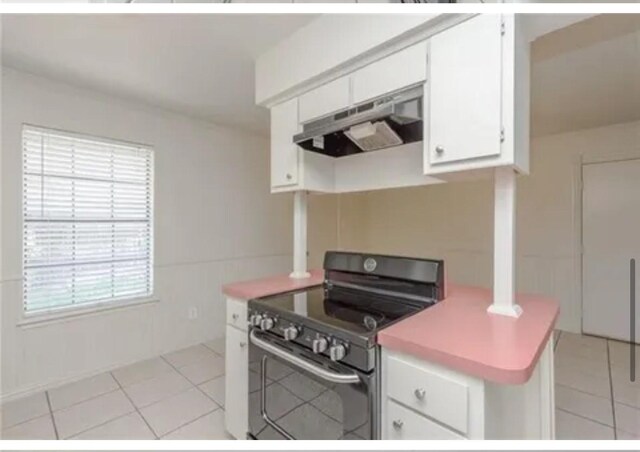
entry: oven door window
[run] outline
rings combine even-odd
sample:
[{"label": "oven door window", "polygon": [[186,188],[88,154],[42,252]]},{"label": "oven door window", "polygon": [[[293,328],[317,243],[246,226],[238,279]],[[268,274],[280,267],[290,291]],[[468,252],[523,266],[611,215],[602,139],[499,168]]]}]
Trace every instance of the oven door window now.
[{"label": "oven door window", "polygon": [[272,439],[332,440],[353,439],[371,439],[370,426],[371,414],[368,399],[368,389],[366,384],[339,384],[326,381],[265,352],[261,351],[252,357],[251,369],[252,377],[258,384],[251,385],[255,391],[250,394],[249,403],[251,433],[259,440]]}]

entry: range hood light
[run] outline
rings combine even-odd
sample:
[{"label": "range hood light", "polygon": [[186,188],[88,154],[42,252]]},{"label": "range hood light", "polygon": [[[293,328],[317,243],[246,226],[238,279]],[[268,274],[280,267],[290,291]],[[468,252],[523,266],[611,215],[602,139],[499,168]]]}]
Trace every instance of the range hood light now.
[{"label": "range hood light", "polygon": [[353,126],[349,130],[345,131],[345,135],[363,151],[370,151],[395,146],[401,145],[403,142],[396,132],[388,125],[386,121],[379,121],[375,123],[369,122]]}]

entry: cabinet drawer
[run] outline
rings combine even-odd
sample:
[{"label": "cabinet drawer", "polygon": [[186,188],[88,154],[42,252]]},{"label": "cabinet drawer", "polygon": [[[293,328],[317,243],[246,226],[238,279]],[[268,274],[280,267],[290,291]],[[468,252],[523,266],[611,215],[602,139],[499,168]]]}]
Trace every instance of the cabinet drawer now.
[{"label": "cabinet drawer", "polygon": [[344,76],[317,88],[304,94],[299,97],[299,122],[303,123],[329,114],[348,107],[350,104],[350,81],[348,76]]},{"label": "cabinet drawer", "polygon": [[427,49],[426,42],[421,42],[373,63],[353,73],[353,102],[358,103],[422,82],[426,79],[427,71]]},{"label": "cabinet drawer", "polygon": [[241,301],[228,298],[227,301],[227,324],[235,327],[243,331],[247,331],[247,305],[245,301]]},{"label": "cabinet drawer", "polygon": [[389,398],[387,401],[387,410],[386,425],[382,427],[386,436],[382,439],[393,440],[461,440],[466,438],[402,406]]},{"label": "cabinet drawer", "polygon": [[466,435],[468,431],[468,416],[469,390],[468,385],[420,367],[394,356],[389,356],[387,360],[387,395],[401,403],[454,429]]}]

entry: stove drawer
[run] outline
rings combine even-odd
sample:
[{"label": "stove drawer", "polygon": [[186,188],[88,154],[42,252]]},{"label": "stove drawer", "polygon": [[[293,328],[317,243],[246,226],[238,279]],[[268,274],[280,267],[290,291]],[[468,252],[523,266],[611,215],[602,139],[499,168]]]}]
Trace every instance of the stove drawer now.
[{"label": "stove drawer", "polygon": [[387,410],[386,423],[383,427],[384,432],[383,439],[390,440],[464,440],[466,438],[439,424],[406,408],[392,400],[387,400]]},{"label": "stove drawer", "polygon": [[[463,379],[457,379],[443,372],[438,372],[421,363],[406,358],[388,354],[385,362],[387,379],[386,386],[387,396],[418,412],[427,416],[460,432],[464,435],[468,435],[469,413],[469,387]],[[391,400],[388,405],[392,405]]]}]

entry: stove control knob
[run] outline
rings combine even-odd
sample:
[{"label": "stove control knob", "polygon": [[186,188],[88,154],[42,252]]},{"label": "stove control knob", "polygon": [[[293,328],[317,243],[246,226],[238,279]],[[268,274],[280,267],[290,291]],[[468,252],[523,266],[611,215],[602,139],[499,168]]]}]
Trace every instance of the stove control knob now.
[{"label": "stove control knob", "polygon": [[251,314],[249,317],[249,326],[253,326],[258,327],[260,326],[260,322],[262,319],[262,315],[260,314]]},{"label": "stove control knob", "polygon": [[328,346],[328,341],[326,338],[322,337],[318,337],[312,341],[312,349],[314,353],[319,354],[320,354],[327,350]]},{"label": "stove control knob", "polygon": [[263,315],[255,313],[257,314],[252,314],[249,319],[249,322],[250,326],[259,327],[261,323],[262,317],[262,316]]},{"label": "stove control knob", "polygon": [[291,325],[283,330],[284,338],[287,341],[291,341],[297,338],[299,334],[299,328],[293,325]]},{"label": "stove control knob", "polygon": [[329,352],[330,358],[333,361],[339,361],[343,359],[345,357],[346,353],[346,349],[345,345],[339,344],[334,344],[329,348]]},{"label": "stove control knob", "polygon": [[274,324],[274,320],[273,319],[268,317],[264,317],[260,322],[260,329],[263,331],[267,331],[273,328]]}]

